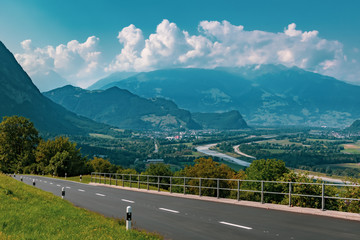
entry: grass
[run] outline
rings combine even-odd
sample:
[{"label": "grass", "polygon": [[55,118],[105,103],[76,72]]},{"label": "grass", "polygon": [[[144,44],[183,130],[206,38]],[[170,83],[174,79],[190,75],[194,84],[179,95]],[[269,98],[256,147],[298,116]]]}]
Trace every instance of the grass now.
[{"label": "grass", "polygon": [[115,138],[109,135],[94,133],[90,133],[89,135],[92,137],[106,139],[115,139]]},{"label": "grass", "polygon": [[0,239],[55,239],[59,239],[63,240],[70,239],[107,239],[162,239],[157,235],[135,230],[129,231],[125,230],[124,221],[108,218],[81,208],[74,207],[71,203],[49,193],[17,181],[0,173],[0,197],[1,201],[0,208]]}]

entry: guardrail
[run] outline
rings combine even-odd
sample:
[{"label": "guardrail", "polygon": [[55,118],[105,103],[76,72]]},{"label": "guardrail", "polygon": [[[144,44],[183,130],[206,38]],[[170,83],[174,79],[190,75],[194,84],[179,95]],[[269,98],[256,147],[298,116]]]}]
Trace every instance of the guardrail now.
[{"label": "guardrail", "polygon": [[166,191],[172,193],[192,194],[200,196],[207,196],[219,198],[229,198],[239,200],[258,201],[262,203],[268,203],[287,204],[289,207],[296,206],[310,207],[322,209],[337,210],[359,212],[360,206],[360,185],[324,183],[294,182],[268,181],[234,179],[204,178],[143,175],[127,174],[103,173],[93,172],[91,175],[91,182],[127,187],[159,191]]}]

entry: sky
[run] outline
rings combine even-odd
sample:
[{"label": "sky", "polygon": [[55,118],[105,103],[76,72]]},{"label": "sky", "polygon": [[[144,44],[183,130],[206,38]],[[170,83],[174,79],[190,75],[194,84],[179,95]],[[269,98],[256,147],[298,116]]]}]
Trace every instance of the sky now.
[{"label": "sky", "polygon": [[334,77],[347,82],[360,85],[360,16],[358,12],[360,0],[304,0],[298,1],[286,0],[229,0],[215,1],[209,0],[153,1],[77,0],[48,1],[42,0],[0,0],[0,39],[15,56],[18,61],[40,89],[66,81],[76,86],[87,87],[99,79],[117,71],[148,71],[165,68],[188,67],[210,68],[268,64],[282,64],[289,67],[295,66],[310,71]]}]

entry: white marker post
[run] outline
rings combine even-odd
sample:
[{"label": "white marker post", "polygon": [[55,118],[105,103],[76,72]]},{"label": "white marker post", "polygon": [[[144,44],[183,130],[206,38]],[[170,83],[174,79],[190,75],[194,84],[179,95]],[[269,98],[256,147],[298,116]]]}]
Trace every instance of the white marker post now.
[{"label": "white marker post", "polygon": [[62,187],[62,200],[65,196],[65,189],[66,188]]},{"label": "white marker post", "polygon": [[21,178],[21,182],[23,182],[23,177],[21,176],[20,180]]},{"label": "white marker post", "polygon": [[33,179],[33,186],[37,185],[35,183],[35,179]]},{"label": "white marker post", "polygon": [[126,230],[131,230],[132,213],[132,207],[130,206],[128,206],[126,210]]},{"label": "white marker post", "polygon": [[67,177],[67,173],[65,173],[65,180]]},{"label": "white marker post", "polygon": [[82,182],[82,175],[80,175],[80,182]]}]

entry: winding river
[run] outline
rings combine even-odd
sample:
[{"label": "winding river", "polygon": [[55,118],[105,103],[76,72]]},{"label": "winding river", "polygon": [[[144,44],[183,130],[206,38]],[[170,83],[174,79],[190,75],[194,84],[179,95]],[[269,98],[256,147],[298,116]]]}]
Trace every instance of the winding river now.
[{"label": "winding river", "polygon": [[211,144],[203,145],[196,147],[197,151],[202,153],[216,157],[218,157],[226,161],[230,162],[243,166],[249,167],[250,165],[250,163],[243,160],[241,160],[225,154],[212,150],[208,149],[215,146],[218,144],[214,143],[216,144]]}]

